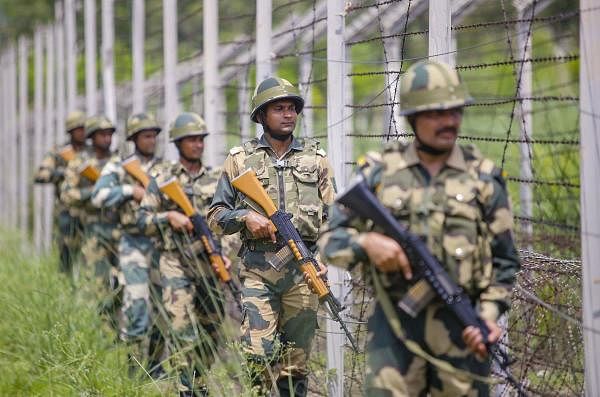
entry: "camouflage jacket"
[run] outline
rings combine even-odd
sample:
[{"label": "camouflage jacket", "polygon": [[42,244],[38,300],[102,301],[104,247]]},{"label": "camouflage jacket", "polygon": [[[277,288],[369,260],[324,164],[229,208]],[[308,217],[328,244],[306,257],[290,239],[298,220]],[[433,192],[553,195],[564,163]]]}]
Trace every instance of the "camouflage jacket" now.
[{"label": "camouflage jacket", "polygon": [[[207,216],[208,207],[214,195],[218,179],[221,172],[220,168],[213,169],[202,167],[199,173],[192,176],[180,162],[164,162],[156,171],[156,175],[151,181],[147,189],[136,218],[138,230],[148,236],[162,237],[162,250],[168,250],[182,249],[190,242],[189,237],[182,233],[176,232],[170,227],[167,217],[167,212],[172,210],[182,212],[178,205],[160,191],[159,186],[173,176],[177,179],[195,208],[203,216]],[[190,249],[198,254],[202,249],[201,245],[199,241]]]},{"label": "camouflage jacket", "polygon": [[91,197],[94,186],[94,182],[79,173],[85,165],[90,165],[101,171],[110,159],[110,156],[104,159],[97,159],[91,152],[81,152],[69,163],[65,171],[65,177],[60,189],[60,197],[62,201],[69,209],[71,215],[79,217],[84,226],[96,223],[113,224],[116,226],[118,219],[115,209],[100,209],[93,206],[91,202]]},{"label": "camouflage jacket", "polygon": [[[242,146],[232,148],[226,161],[209,214],[209,222],[212,228],[228,235],[240,231],[245,249],[263,246],[262,251],[269,250],[269,242],[254,239],[246,229],[243,217],[251,209],[263,214],[262,210],[246,201],[231,185],[231,180],[249,168],[253,169],[267,192],[275,204],[281,209],[292,214],[292,222],[309,246],[314,245],[318,237],[319,229],[326,217],[329,205],[333,203],[335,195],[335,184],[332,171],[324,151],[319,146],[318,140],[310,139],[300,140],[294,139],[286,153],[279,160],[264,136],[259,139],[253,139]],[[247,266],[249,261],[245,260]]]},{"label": "camouflage jacket", "polygon": [[[141,186],[141,183],[137,180],[124,169],[122,163],[124,159],[119,156],[114,156],[106,165],[102,170],[100,178],[96,183],[92,191],[91,200],[92,205],[98,208],[113,208],[118,212],[119,222],[119,227],[125,232],[132,234],[140,234],[136,224],[136,217],[140,204],[133,199],[133,189],[136,185]],[[162,159],[158,158],[154,158],[148,161],[142,156],[134,154],[140,161],[142,170],[151,177],[156,177],[161,166]]]},{"label": "camouflage jacket", "polygon": [[[45,155],[34,177],[34,182],[42,184],[51,183],[55,186],[55,211],[60,212],[66,209],[66,206],[60,201],[60,186],[64,180],[66,167],[67,167],[68,163],[60,154],[60,150],[67,146],[68,144],[62,146],[53,148],[52,150]],[[89,147],[86,147],[82,150],[89,151]]]},{"label": "camouflage jacket", "polygon": [[[472,146],[455,146],[445,166],[433,179],[419,161],[414,144],[404,146],[396,142],[387,147],[380,162],[370,163],[363,170],[367,183],[398,221],[424,240],[452,277],[478,304],[482,317],[494,320],[509,307],[510,296],[516,273],[520,268],[520,261],[512,236],[513,218],[507,192],[500,169],[496,168],[491,160],[485,158]],[[342,267],[351,268],[360,263],[368,263],[368,257],[359,243],[362,233],[372,229],[370,222],[354,218],[336,206],[332,211],[327,230],[319,242],[321,253],[328,262]],[[408,285],[400,273],[381,274],[384,285],[393,299],[399,299],[406,292]]]}]

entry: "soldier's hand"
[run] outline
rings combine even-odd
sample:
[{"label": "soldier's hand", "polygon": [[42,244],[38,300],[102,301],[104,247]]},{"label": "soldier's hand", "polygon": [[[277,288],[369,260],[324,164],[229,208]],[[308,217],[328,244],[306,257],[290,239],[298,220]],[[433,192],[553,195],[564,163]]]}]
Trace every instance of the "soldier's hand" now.
[{"label": "soldier's hand", "polygon": [[193,226],[189,218],[185,215],[176,211],[167,211],[167,218],[171,226],[174,230],[181,231],[187,231],[191,232],[193,230]]},{"label": "soldier's hand", "polygon": [[383,272],[394,272],[401,271],[407,280],[412,279],[412,270],[409,262],[401,246],[394,240],[382,234],[374,232],[363,233],[360,239],[359,243],[367,254],[371,263],[379,270]]},{"label": "soldier's hand", "polygon": [[232,265],[232,263],[228,256],[222,256],[225,268],[225,269],[229,271]]},{"label": "soldier's hand", "polygon": [[245,222],[246,228],[251,232],[252,236],[258,239],[270,239],[274,243],[276,243],[276,239],[274,227],[269,219],[262,215],[253,211],[249,211],[245,217]]},{"label": "soldier's hand", "polygon": [[145,193],[145,189],[142,187],[138,185],[134,185],[132,195],[134,200],[138,202],[141,202],[143,198]]},{"label": "soldier's hand", "polygon": [[[472,326],[468,326],[463,331],[462,336],[467,348],[480,357],[486,357],[488,353],[480,329]],[[488,342],[493,344],[493,343],[497,342],[501,335],[502,330],[495,322],[488,320],[484,320],[489,330]]]},{"label": "soldier's hand", "polygon": [[[327,282],[327,276],[328,270],[327,266],[318,261],[317,260],[317,264],[319,269],[316,273],[316,276],[321,278]],[[311,290],[313,290],[313,287],[312,282],[308,274],[305,271],[304,276],[305,281]]]}]

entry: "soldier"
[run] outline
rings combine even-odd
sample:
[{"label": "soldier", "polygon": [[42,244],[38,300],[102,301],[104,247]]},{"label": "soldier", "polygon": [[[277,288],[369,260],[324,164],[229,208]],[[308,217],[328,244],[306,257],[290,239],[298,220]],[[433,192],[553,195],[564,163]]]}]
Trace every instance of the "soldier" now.
[{"label": "soldier", "polygon": [[35,176],[35,183],[52,183],[55,187],[54,222],[58,232],[56,238],[60,256],[60,271],[72,276],[74,258],[79,250],[79,235],[82,227],[75,210],[70,211],[60,199],[60,186],[64,179],[65,169],[69,161],[71,152],[78,153],[86,149],[85,140],[86,142],[84,127],[86,115],[82,112],[77,110],[68,114],[66,120],[66,129],[69,136],[69,143],[50,151],[43,160]]},{"label": "soldier", "polygon": [[[300,271],[288,264],[278,271],[267,262],[279,248],[270,221],[232,187],[231,181],[248,168],[252,168],[273,201],[279,208],[293,214],[292,221],[308,248],[315,250],[320,226],[335,195],[333,173],[324,151],[314,139],[296,139],[293,135],[298,115],[303,110],[304,100],[292,84],[281,78],[271,77],[258,84],[252,99],[251,119],[263,127],[265,134],[231,150],[226,161],[209,214],[209,221],[213,229],[228,234],[241,232],[242,248],[239,255],[242,259],[241,279],[242,283],[243,320],[241,325],[242,343],[248,358],[251,376],[256,385],[262,386],[264,369],[274,361],[277,335],[285,350],[280,360],[282,367],[276,378],[280,396],[304,396],[307,392],[308,359],[317,324],[318,297],[311,292]],[[320,276],[326,274],[326,268],[321,264]]]},{"label": "soldier", "polygon": [[[179,161],[165,164],[157,172],[156,176],[151,182],[141,203],[141,208],[138,214],[138,226],[148,236],[162,236],[160,263],[160,271],[163,290],[163,305],[169,321],[169,344],[174,366],[179,373],[179,395],[207,395],[205,374],[214,360],[215,351],[221,339],[218,330],[224,316],[223,295],[210,263],[203,254],[203,247],[200,241],[192,241],[189,234],[193,227],[190,220],[177,205],[160,191],[159,186],[173,177],[180,183],[197,211],[204,216],[213,197],[221,170],[203,166],[204,139],[208,134],[204,120],[196,113],[182,113],[176,118],[169,131],[171,142],[175,142],[179,155]],[[230,261],[225,257],[226,266],[230,267]]]},{"label": "soldier", "polygon": [[117,246],[119,238],[117,225],[118,219],[115,211],[111,209],[98,209],[91,204],[91,197],[94,184],[102,169],[111,157],[110,145],[115,128],[112,122],[104,116],[94,116],[87,119],[85,125],[86,138],[91,139],[92,146],[90,153],[83,152],[70,162],[65,172],[65,179],[61,187],[61,198],[66,205],[80,210],[84,233],[82,248],[85,263],[84,274],[93,284],[92,289],[100,304],[100,312],[109,315],[112,326],[117,327],[115,291],[116,284],[115,280],[117,264]]},{"label": "soldier", "polygon": [[[511,291],[520,263],[512,235],[513,220],[507,190],[500,170],[474,147],[457,145],[456,141],[462,120],[463,106],[472,101],[456,70],[442,63],[427,61],[410,66],[401,82],[401,100],[404,114],[415,133],[415,141],[406,146],[395,141],[384,149],[380,162],[372,156],[363,171],[368,185],[399,222],[423,239],[451,276],[466,292],[490,330],[489,342],[498,341],[501,331],[496,322],[499,316],[509,309]],[[383,299],[378,299],[374,312],[368,322],[366,396],[414,396],[423,395],[444,396],[489,395],[489,387],[481,378],[456,375],[456,371],[439,368],[427,355],[446,362],[456,369],[485,377],[490,373],[489,359],[480,330],[472,327],[461,330],[451,312],[438,300],[432,300],[414,319],[398,308],[390,310],[396,318],[387,317]],[[396,241],[368,227],[364,220],[355,219],[343,209],[335,206],[326,230],[319,243],[322,255],[330,263],[351,269],[359,264],[375,266],[384,289],[383,294],[396,303],[407,290],[406,280],[412,279],[412,270],[404,252]],[[426,354],[416,353],[403,342],[403,338],[416,342]],[[400,322],[403,336],[399,336],[389,324]]]},{"label": "soldier", "polygon": [[[160,349],[154,350],[159,344],[160,334],[155,326],[152,310],[151,295],[154,302],[160,302],[160,277],[158,273],[158,251],[154,249],[157,241],[141,234],[136,225],[136,212],[144,195],[145,189],[140,181],[126,170],[123,165],[124,159],[116,155],[103,169],[100,178],[95,185],[92,194],[91,202],[96,208],[113,209],[118,212],[121,235],[118,247],[119,269],[119,281],[123,294],[119,338],[130,344],[137,361],[141,363],[148,363],[151,369],[156,366]],[[135,153],[127,161],[138,160],[142,171],[149,176],[156,176],[161,160],[155,156],[156,141],[161,129],[153,115],[144,113],[132,115],[127,121],[127,139],[135,144]],[[138,365],[134,361],[133,368]]]}]

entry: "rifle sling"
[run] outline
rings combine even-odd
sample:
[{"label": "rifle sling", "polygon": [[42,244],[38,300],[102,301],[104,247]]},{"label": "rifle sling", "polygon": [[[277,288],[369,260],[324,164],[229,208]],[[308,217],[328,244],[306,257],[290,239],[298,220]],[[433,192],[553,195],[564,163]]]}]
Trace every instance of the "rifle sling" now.
[{"label": "rifle sling", "polygon": [[403,327],[400,320],[390,299],[383,287],[374,266],[370,266],[375,288],[377,299],[381,305],[382,309],[389,324],[396,337],[401,340],[409,351],[425,360],[440,370],[461,377],[465,380],[470,379],[491,385],[501,384],[501,380],[487,376],[483,376],[461,369],[455,367],[448,362],[434,357],[428,353],[416,342],[407,338],[403,331]]}]

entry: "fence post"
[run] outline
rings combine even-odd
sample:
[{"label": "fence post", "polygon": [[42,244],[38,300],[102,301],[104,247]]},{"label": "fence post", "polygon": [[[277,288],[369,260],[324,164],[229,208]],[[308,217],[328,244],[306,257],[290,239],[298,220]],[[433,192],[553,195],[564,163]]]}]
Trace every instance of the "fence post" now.
[{"label": "fence post", "polygon": [[238,106],[240,114],[240,123],[241,139],[241,143],[248,141],[250,138],[251,125],[251,121],[249,117],[249,113],[250,99],[249,97],[250,93],[248,89],[248,66],[246,66],[240,74],[238,81],[238,87],[237,91],[238,97]]},{"label": "fence post", "polygon": [[[399,104],[400,94],[400,76],[399,74],[401,62],[400,63],[402,39],[395,37],[383,39],[383,45],[387,55],[385,82],[388,102],[393,105],[385,107],[384,130],[384,135],[394,135],[404,132],[404,119],[400,114],[400,108]],[[404,137],[401,140],[406,141]],[[384,141],[388,138],[384,137]]]},{"label": "fence post", "polygon": [[145,111],[144,94],[144,63],[145,59],[144,54],[145,32],[145,4],[144,0],[133,0],[132,31],[132,86],[133,90],[132,113],[139,113]]},{"label": "fence post", "polygon": [[[271,55],[272,18],[272,0],[256,0],[256,38],[255,42],[256,52],[256,86],[265,79],[271,76],[272,72]],[[256,123],[256,136],[260,136],[263,132],[262,125]]]},{"label": "fence post", "polygon": [[[308,53],[300,55],[299,64],[299,86],[298,88],[305,101],[305,108],[303,109],[301,121],[302,123],[302,136],[307,137],[313,136],[314,131],[313,114],[313,109],[308,107],[313,105],[312,96],[312,84],[310,84],[310,80],[312,80],[313,73],[312,62],[312,54]],[[308,46],[303,50],[308,52]]]},{"label": "fence post", "polygon": [[203,76],[204,98],[204,116],[209,134],[206,138],[206,142],[205,161],[208,165],[214,166],[218,165],[226,146],[219,143],[226,142],[227,136],[222,134],[218,127],[220,114],[224,109],[219,106],[219,92],[220,88],[218,66],[218,5],[217,0],[204,0],[203,19],[203,64],[204,72]]},{"label": "fence post", "polygon": [[[101,18],[102,22],[101,32],[102,36],[101,48],[103,100],[104,106],[104,113],[116,126],[117,119],[115,87],[114,64],[114,0],[102,0]],[[118,144],[113,137],[112,148],[117,147]]]},{"label": "fence post", "polygon": [[452,63],[450,51],[452,47],[451,38],[451,6],[449,0],[437,0],[434,2],[430,0],[429,7],[429,40],[428,55],[438,60],[450,64]]},{"label": "fence post", "polygon": [[582,288],[583,302],[583,323],[587,328],[583,328],[585,356],[585,374],[586,396],[600,396],[600,334],[591,331],[600,329],[600,267],[597,262],[600,257],[600,208],[597,201],[600,196],[600,184],[598,184],[598,171],[600,167],[600,76],[598,72],[600,68],[600,23],[600,0],[580,0],[580,74],[579,78],[580,96],[580,123],[581,133],[580,142],[581,160],[580,164],[581,192],[581,227],[583,282]]},{"label": "fence post", "polygon": [[56,113],[55,111],[56,120],[55,137],[57,146],[58,145],[62,144],[65,139],[66,132],[65,129],[65,47],[63,5],[61,2],[55,2],[55,27],[56,49]]},{"label": "fence post", "polygon": [[8,57],[9,65],[7,74],[8,78],[7,85],[8,90],[7,117],[7,124],[8,128],[6,132],[8,137],[8,145],[4,147],[9,149],[7,154],[9,165],[8,173],[9,187],[9,223],[12,228],[16,228],[18,224],[18,146],[17,133],[18,129],[17,116],[17,86],[16,82],[17,78],[17,49],[13,41],[8,50]]},{"label": "fence post", "polygon": [[[0,215],[0,221],[3,225],[7,223],[10,211],[9,200],[9,190],[7,181],[10,167],[8,163],[8,157],[3,155],[0,159]],[[4,95],[0,95],[0,145],[6,147],[8,141],[7,112],[8,93]],[[5,50],[0,55],[0,92],[7,92],[7,88],[6,86],[8,81],[6,64],[7,62],[7,51]]]},{"label": "fence post", "polygon": [[97,74],[96,67],[97,51],[96,36],[97,32],[96,23],[96,4],[95,0],[84,0],[84,23],[85,29],[84,33],[85,39],[85,81],[86,103],[86,112],[89,117],[98,113],[97,104]]},{"label": "fence post", "polygon": [[29,225],[29,202],[30,164],[31,144],[29,138],[30,133],[27,122],[28,118],[28,40],[24,37],[20,37],[18,42],[19,64],[18,82],[19,90],[19,108],[18,112],[19,116],[19,197],[19,228],[26,237],[29,233],[28,227]]},{"label": "fence post", "polygon": [[[43,146],[43,94],[44,90],[43,83],[43,63],[44,59],[43,46],[43,28],[37,27],[34,34],[34,137],[33,141],[34,153],[34,166],[38,167],[42,160]],[[33,212],[33,238],[35,247],[38,253],[42,251],[43,228],[43,209],[42,205],[43,199],[43,187],[40,185],[34,185],[33,190],[34,201]]]},{"label": "fence post", "polygon": [[[346,158],[347,154],[346,147],[346,140],[344,128],[345,124],[344,120],[346,113],[344,101],[346,97],[345,54],[346,49],[344,40],[345,20],[345,0],[330,0],[327,5],[327,128],[329,156],[337,183],[338,189],[343,190],[346,183]],[[344,335],[340,327],[335,321],[327,319],[327,369],[336,371],[336,377],[329,384],[329,396],[335,397],[344,395],[343,391],[344,383]],[[334,267],[330,267],[329,276],[332,294],[341,299],[344,272]]]},{"label": "fence post", "polygon": [[77,68],[76,53],[77,49],[76,44],[76,15],[75,0],[64,0],[65,43],[65,53],[66,75],[66,111],[69,112],[75,110],[76,106],[77,86]]},{"label": "fence post", "polygon": [[[46,58],[46,84],[44,110],[45,119],[44,124],[44,131],[43,152],[51,150],[55,143],[55,127],[54,123],[55,101],[55,48],[54,29],[53,25],[48,25],[45,30]],[[44,213],[43,246],[47,251],[51,248],[53,222],[54,194],[54,187],[47,183],[44,188],[44,193],[43,206]]]},{"label": "fence post", "polygon": [[165,101],[164,110],[165,134],[160,134],[163,136],[164,158],[168,160],[176,160],[177,154],[174,145],[169,142],[168,125],[176,117],[179,110],[177,88],[176,72],[177,58],[177,45],[178,41],[177,30],[177,0],[163,0],[163,28],[164,84]]}]

